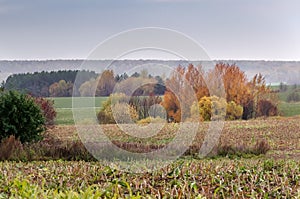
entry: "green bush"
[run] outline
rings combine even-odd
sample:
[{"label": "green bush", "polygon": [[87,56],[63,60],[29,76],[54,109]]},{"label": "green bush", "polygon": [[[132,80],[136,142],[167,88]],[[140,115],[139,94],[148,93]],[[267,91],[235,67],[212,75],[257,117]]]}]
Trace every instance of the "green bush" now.
[{"label": "green bush", "polygon": [[45,119],[41,111],[40,107],[36,104],[32,98],[24,94],[22,94],[16,91],[9,91],[7,92],[2,92],[0,95],[0,138],[1,140],[12,135],[19,139],[22,143],[27,142],[36,141],[41,139],[41,134],[45,129]]}]

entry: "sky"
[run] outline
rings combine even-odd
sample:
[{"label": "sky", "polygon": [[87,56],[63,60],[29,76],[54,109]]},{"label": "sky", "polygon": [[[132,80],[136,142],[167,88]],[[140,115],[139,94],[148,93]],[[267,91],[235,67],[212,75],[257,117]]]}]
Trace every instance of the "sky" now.
[{"label": "sky", "polygon": [[[296,0],[122,0],[118,1],[108,0],[0,0],[0,60],[25,60],[48,59],[86,59],[95,47],[108,38],[123,31],[137,28],[150,27],[157,27],[171,29],[182,33],[193,39],[204,48],[211,59],[226,60],[230,59],[271,60],[300,60],[300,1]],[[145,56],[138,54],[136,58],[147,58],[146,52]]]}]

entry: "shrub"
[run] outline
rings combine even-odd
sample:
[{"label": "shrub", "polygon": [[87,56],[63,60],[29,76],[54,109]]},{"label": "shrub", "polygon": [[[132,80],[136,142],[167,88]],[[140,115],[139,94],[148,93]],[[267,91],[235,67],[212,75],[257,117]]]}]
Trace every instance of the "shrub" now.
[{"label": "shrub", "polygon": [[[133,121],[139,120],[138,119],[138,114],[135,108],[126,103],[127,101],[127,96],[124,94],[112,94],[104,103],[100,111],[97,116],[98,120],[100,124],[115,124],[116,122],[121,123],[127,123],[132,120]],[[130,115],[127,114],[129,113]]]},{"label": "shrub", "polygon": [[255,111],[254,105],[254,101],[252,99],[250,100],[246,103],[243,106],[243,110],[242,119],[247,120],[251,118],[253,118]]},{"label": "shrub", "polygon": [[257,116],[274,116],[278,115],[278,110],[277,106],[273,104],[273,103],[268,100],[260,100],[258,103],[258,109]]},{"label": "shrub", "polygon": [[198,111],[198,114],[200,114],[200,120],[203,121],[210,121],[212,118],[213,120],[218,119],[224,117],[226,113],[226,103],[225,99],[214,96],[210,97],[203,96],[198,103],[198,106],[199,110],[197,110],[197,108],[196,104],[193,104],[191,108],[191,114],[193,118],[197,113],[196,111]]},{"label": "shrub", "polygon": [[30,97],[24,94],[22,94],[16,91],[7,91],[9,92],[4,92],[0,94],[0,139],[2,139],[13,135],[23,143],[28,142],[35,141],[41,139],[41,134],[45,128],[45,119],[42,114],[41,110],[39,106],[35,104],[34,100]]},{"label": "shrub", "polygon": [[112,114],[115,119],[117,123],[124,123],[122,124],[130,123],[134,122],[138,120],[139,116],[135,108],[134,107],[129,105],[130,104],[122,103],[117,103],[112,106]]},{"label": "shrub", "polygon": [[198,104],[199,108],[199,112],[200,114],[201,120],[208,121],[210,121],[212,113],[211,115],[211,113],[212,105],[210,97],[207,97],[205,96],[201,98]]},{"label": "shrub", "polygon": [[239,105],[237,105],[234,101],[230,101],[232,102],[227,103],[226,114],[226,119],[228,120],[232,120],[241,119],[241,118],[243,114],[243,107]]},{"label": "shrub", "polygon": [[251,146],[246,144],[241,144],[236,146],[225,144],[218,146],[217,150],[217,154],[218,156],[222,156],[235,157],[235,156],[240,157],[247,157],[247,155],[263,155],[267,153],[270,149],[269,143],[267,141],[263,140],[258,140],[255,145]]},{"label": "shrub", "polygon": [[53,100],[49,100],[41,97],[36,97],[38,98],[33,97],[36,104],[39,106],[42,111],[42,113],[46,120],[45,124],[48,126],[50,125],[54,125],[54,121],[56,117],[56,113],[55,109],[53,105]]},{"label": "shrub", "polygon": [[0,159],[1,161],[6,160],[19,160],[21,155],[22,153],[23,155],[23,147],[22,143],[18,140],[12,135],[8,137],[3,139],[0,144]]}]

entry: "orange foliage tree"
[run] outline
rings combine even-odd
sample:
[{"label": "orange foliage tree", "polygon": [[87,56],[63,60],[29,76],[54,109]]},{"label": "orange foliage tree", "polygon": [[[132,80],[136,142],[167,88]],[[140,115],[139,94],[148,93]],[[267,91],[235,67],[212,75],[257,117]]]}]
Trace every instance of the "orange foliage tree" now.
[{"label": "orange foliage tree", "polygon": [[189,117],[190,115],[190,108],[196,98],[197,102],[200,98],[209,94],[206,84],[205,85],[204,73],[200,65],[197,69],[191,63],[187,68],[187,69],[182,66],[178,66],[169,79],[166,80],[166,90],[164,95],[164,99],[162,105],[166,108],[168,118],[176,122],[179,122]]},{"label": "orange foliage tree", "polygon": [[[243,107],[243,119],[247,119],[258,116],[261,116],[262,111],[257,112],[263,108],[258,106],[261,100],[266,100],[275,106],[274,99],[276,99],[272,94],[271,90],[267,87],[263,76],[260,74],[255,75],[251,81],[248,81],[246,75],[239,67],[234,64],[231,65],[223,63],[217,63],[214,68],[214,69],[205,74],[201,67],[195,67],[191,64],[186,68],[178,66],[176,70],[166,82],[167,89],[164,96],[163,106],[165,107],[169,118],[173,118],[175,122],[179,122],[181,117],[182,111],[186,109],[191,100],[191,95],[196,95],[198,101],[205,96],[215,95],[222,98],[225,97],[227,102],[232,102]],[[187,83],[183,83],[185,79],[193,88],[193,94],[187,92]],[[183,101],[186,103],[179,104]],[[276,108],[271,110],[277,110]],[[273,116],[276,113],[272,113]]]}]

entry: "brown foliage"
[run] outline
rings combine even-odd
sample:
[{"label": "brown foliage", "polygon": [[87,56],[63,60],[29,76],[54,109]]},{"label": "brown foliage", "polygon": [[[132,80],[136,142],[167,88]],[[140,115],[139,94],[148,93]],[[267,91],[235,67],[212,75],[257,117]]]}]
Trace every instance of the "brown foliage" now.
[{"label": "brown foliage", "polygon": [[278,109],[273,103],[268,100],[260,100],[258,103],[258,109],[257,116],[274,116],[278,115]]},{"label": "brown foliage", "polygon": [[[234,64],[232,65],[221,63],[217,63],[214,69],[215,70],[210,71],[208,75],[210,81],[223,83],[225,92],[226,92],[226,101],[228,102],[233,101],[238,104],[242,105],[245,104],[248,100],[249,92],[250,92],[248,87],[247,86],[247,79],[245,73],[239,69],[239,67]],[[215,86],[222,87],[222,85],[221,85],[217,85]],[[223,93],[219,93],[220,95]],[[222,80],[222,82],[219,81]]]},{"label": "brown foliage", "polygon": [[12,135],[7,138],[3,139],[0,144],[0,160],[16,160],[23,150],[23,147],[21,142],[19,141],[21,140],[16,139],[15,136]]},{"label": "brown foliage", "polygon": [[116,84],[113,71],[111,70],[104,70],[98,79],[98,84],[96,90],[96,96],[109,96],[113,91],[115,84]]}]

